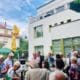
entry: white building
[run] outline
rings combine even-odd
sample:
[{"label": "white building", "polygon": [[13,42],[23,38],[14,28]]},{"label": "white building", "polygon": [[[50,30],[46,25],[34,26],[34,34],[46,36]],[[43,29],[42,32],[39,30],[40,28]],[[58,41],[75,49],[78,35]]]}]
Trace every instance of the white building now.
[{"label": "white building", "polygon": [[[6,22],[4,25],[4,23],[0,23],[0,44],[1,44],[3,48],[7,48],[11,49],[11,47],[12,35],[11,36],[12,29],[7,28]],[[16,41],[17,45],[16,43],[17,47],[19,47],[19,44],[20,40],[18,36]]]},{"label": "white building", "polygon": [[30,18],[29,27],[29,55],[30,55],[34,52],[41,51],[42,54],[47,55],[49,51],[53,51],[54,54],[55,52],[55,54],[59,52],[65,53],[66,54],[70,52],[71,48],[80,49],[80,4],[75,3],[74,0],[51,0],[51,1],[41,6],[37,9],[37,13],[36,17],[32,17]]}]

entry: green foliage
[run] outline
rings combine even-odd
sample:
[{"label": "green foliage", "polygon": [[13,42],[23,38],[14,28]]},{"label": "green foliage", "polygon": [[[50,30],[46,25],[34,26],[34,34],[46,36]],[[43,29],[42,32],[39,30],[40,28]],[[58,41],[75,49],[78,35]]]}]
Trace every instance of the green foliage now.
[{"label": "green foliage", "polygon": [[3,43],[0,43],[0,48],[4,47],[3,46]]},{"label": "green foliage", "polygon": [[28,41],[22,38],[20,40],[20,48],[22,51],[26,51],[24,50],[28,51]]},{"label": "green foliage", "polygon": [[15,58],[17,58],[21,56],[22,54],[23,53],[28,51],[28,41],[26,39],[22,38],[20,38],[20,47],[16,49],[15,53],[14,51],[15,54]]},{"label": "green foliage", "polygon": [[80,0],[75,0],[75,3],[80,3]]}]

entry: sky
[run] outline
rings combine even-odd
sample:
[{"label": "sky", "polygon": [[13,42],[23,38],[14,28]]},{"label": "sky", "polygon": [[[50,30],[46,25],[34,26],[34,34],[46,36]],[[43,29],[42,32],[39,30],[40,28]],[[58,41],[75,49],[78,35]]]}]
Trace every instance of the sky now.
[{"label": "sky", "polygon": [[44,4],[49,1],[51,0],[0,0],[0,22],[6,22],[8,26],[9,24],[10,27],[8,28],[12,28],[13,25],[18,25],[16,26],[20,27],[21,30],[19,31],[21,31],[20,34],[21,35],[28,35],[28,28],[27,30],[28,26],[28,21],[30,16],[32,16],[36,15],[36,11],[38,7]]}]

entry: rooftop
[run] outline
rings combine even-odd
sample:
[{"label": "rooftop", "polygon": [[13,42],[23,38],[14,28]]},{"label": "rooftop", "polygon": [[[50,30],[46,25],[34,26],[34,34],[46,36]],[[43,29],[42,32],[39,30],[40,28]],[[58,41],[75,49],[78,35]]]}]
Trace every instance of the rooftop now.
[{"label": "rooftop", "polygon": [[11,27],[5,23],[1,23],[0,21],[0,29],[4,29],[13,30],[7,27],[7,26]]},{"label": "rooftop", "polygon": [[56,0],[49,0],[51,1],[47,2],[36,9],[39,9],[53,2],[54,1]]}]

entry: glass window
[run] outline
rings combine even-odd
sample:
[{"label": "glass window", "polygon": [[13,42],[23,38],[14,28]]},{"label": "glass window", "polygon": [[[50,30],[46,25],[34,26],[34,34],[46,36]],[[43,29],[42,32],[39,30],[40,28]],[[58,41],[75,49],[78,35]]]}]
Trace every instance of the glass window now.
[{"label": "glass window", "polygon": [[66,55],[70,53],[72,48],[72,39],[70,38],[68,39],[64,39],[64,52]]},{"label": "glass window", "polygon": [[48,11],[44,17],[46,17],[50,16],[54,14],[54,12],[55,11],[52,10]]},{"label": "glass window", "polygon": [[73,44],[76,45],[80,45],[80,38],[73,38]]},{"label": "glass window", "polygon": [[41,25],[34,27],[34,36],[37,37],[42,37],[43,35],[43,26]]},{"label": "glass window", "polygon": [[41,46],[35,46],[35,52],[36,52],[40,51],[43,56],[44,54],[44,48],[41,44]]},{"label": "glass window", "polygon": [[72,46],[72,39],[64,39],[64,46]]},{"label": "glass window", "polygon": [[80,50],[80,37],[75,38],[71,39],[73,40],[73,45],[75,49],[76,50]]},{"label": "glass window", "polygon": [[55,54],[61,52],[61,41],[59,40],[54,40],[52,43],[52,50]]},{"label": "glass window", "polygon": [[57,8],[56,9],[56,13],[63,11],[65,9],[64,6],[65,5],[61,6]]},{"label": "glass window", "polygon": [[68,19],[67,21],[68,23],[71,22],[71,19]]}]

